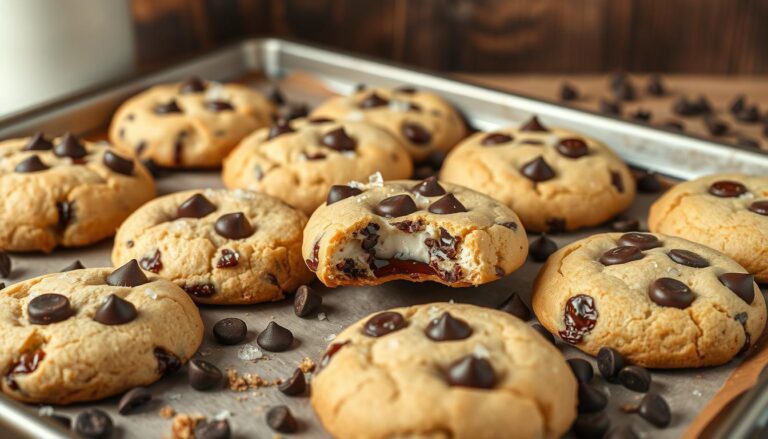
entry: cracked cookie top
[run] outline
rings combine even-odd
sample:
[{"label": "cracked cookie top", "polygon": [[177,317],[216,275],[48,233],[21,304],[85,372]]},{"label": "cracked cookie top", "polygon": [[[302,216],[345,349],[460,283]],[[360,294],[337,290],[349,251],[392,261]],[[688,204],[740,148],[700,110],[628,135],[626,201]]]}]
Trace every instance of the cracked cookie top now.
[{"label": "cracked cookie top", "polygon": [[40,251],[49,252],[58,245],[69,247],[84,246],[113,235],[116,228],[132,211],[155,195],[154,183],[149,173],[129,152],[113,148],[107,142],[88,142],[69,134],[56,138],[49,138],[40,133],[30,138],[21,138],[0,142],[0,249],[14,251]]},{"label": "cracked cookie top", "polygon": [[175,193],[154,200],[144,205],[126,220],[117,232],[112,255],[113,264],[118,265],[130,259],[137,259],[143,268],[171,280],[185,290],[196,302],[215,304],[245,304],[283,299],[285,292],[291,292],[311,279],[311,274],[304,265],[301,255],[302,230],[306,222],[306,215],[267,195],[238,189],[230,191],[226,190],[200,189]]},{"label": "cracked cookie top", "polygon": [[410,156],[399,140],[383,129],[365,122],[333,121],[326,119],[304,119],[291,121],[279,120],[270,128],[261,130],[246,138],[224,161],[223,178],[226,185],[231,188],[238,187],[262,192],[272,195],[310,215],[325,199],[328,191],[333,184],[345,184],[352,180],[361,180],[379,171],[385,180],[407,178],[411,175],[412,167]]},{"label": "cracked cookie top", "polygon": [[535,117],[521,127],[500,129],[492,132],[481,132],[470,137],[455,148],[446,159],[440,174],[441,179],[491,195],[516,211],[527,229],[539,231],[562,231],[597,225],[610,219],[630,206],[635,196],[635,182],[628,168],[612,150],[597,140],[569,130],[544,126]]},{"label": "cracked cookie top", "polygon": [[667,368],[695,367],[722,364],[753,345],[763,332],[766,316],[764,299],[752,276],[737,263],[720,252],[684,239],[664,235],[631,232],[624,234],[600,234],[572,243],[551,255],[535,281],[532,303],[534,311],[541,322],[549,331],[593,356],[603,346],[614,348],[633,362],[646,367]]},{"label": "cracked cookie top", "polygon": [[651,231],[677,236],[691,240],[721,251],[735,260],[756,276],[758,282],[768,282],[768,177],[739,174],[716,174],[677,184],[658,199],[651,207],[648,220],[648,226]]},{"label": "cracked cookie top", "polygon": [[329,99],[312,111],[311,118],[327,118],[336,120],[359,121],[366,121],[384,128],[401,140],[416,163],[429,159],[431,154],[443,155],[467,135],[466,127],[458,112],[447,102],[436,94],[407,87],[400,88],[377,88],[360,90],[349,96],[340,96]]},{"label": "cracked cookie top", "polygon": [[18,283],[0,291],[0,374],[0,389],[9,396],[27,402],[62,404],[101,399],[137,386],[148,385],[167,373],[175,371],[193,355],[202,340],[203,325],[197,308],[182,290],[167,280],[142,272],[134,260],[119,268],[83,269],[47,275]]}]

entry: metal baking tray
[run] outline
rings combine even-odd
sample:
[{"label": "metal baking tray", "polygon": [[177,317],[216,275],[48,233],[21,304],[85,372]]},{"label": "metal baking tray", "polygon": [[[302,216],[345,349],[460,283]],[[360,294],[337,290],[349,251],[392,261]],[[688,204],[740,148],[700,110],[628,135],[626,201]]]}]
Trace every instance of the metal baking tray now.
[{"label": "metal baking tray", "polygon": [[[285,40],[271,39],[250,39],[163,70],[105,86],[0,119],[0,140],[41,130],[53,134],[71,131],[98,139],[104,137],[105,129],[115,108],[128,97],[156,83],[175,81],[194,75],[221,81],[235,80],[264,89],[276,83],[291,101],[302,101],[314,105],[334,93],[348,94],[360,83],[386,86],[407,84],[438,93],[458,106],[472,127],[483,130],[520,123],[535,113],[547,124],[567,127],[600,139],[616,150],[628,163],[678,179],[688,179],[715,172],[733,171],[768,174],[768,155],[756,151],[709,141],[473,84],[429,72]],[[515,290],[530,304],[531,286],[541,264],[528,261],[520,270],[501,280],[477,288],[453,289],[439,285],[396,282],[377,287],[344,287],[330,290],[319,284],[312,285],[324,295],[323,312],[328,319],[300,319],[294,316],[290,300],[251,306],[202,306],[201,311],[207,330],[199,355],[223,369],[232,368],[241,373],[256,373],[268,380],[288,377],[305,356],[317,361],[334,335],[366,314],[389,307],[448,300],[495,307]],[[189,387],[183,370],[150,386],[156,398],[139,413],[125,417],[116,413],[117,397],[101,401],[54,408],[57,413],[71,416],[86,407],[97,407],[110,412],[122,438],[159,437],[170,433],[171,420],[158,416],[159,407],[170,406],[180,413],[198,413],[209,416],[228,414],[234,437],[271,437],[273,433],[263,420],[265,409],[274,404],[287,404],[303,426],[295,437],[329,437],[312,413],[307,398],[289,398],[270,386],[241,393],[223,389],[199,393]],[[615,426],[629,421],[644,437],[680,437],[742,360],[738,359],[722,366],[695,370],[653,371],[653,389],[666,397],[674,413],[671,427],[660,431],[637,416],[622,413],[620,406],[638,401],[643,395],[597,380],[597,384],[612,395],[607,412]],[[292,330],[299,343],[294,349],[254,362],[241,361],[236,354],[241,346],[223,347],[215,344],[209,331],[214,321],[231,315],[247,321],[250,335],[245,343],[255,344],[255,335],[273,319]],[[14,269],[9,284],[60,269],[78,258],[88,267],[109,266],[112,241],[108,240],[84,249],[58,249],[50,255],[13,254]],[[0,397],[0,437],[64,438],[68,433],[36,416],[37,407],[25,406]],[[218,171],[201,172],[173,172],[157,180],[159,194],[200,187],[222,187]],[[639,218],[644,227],[648,209],[656,195],[640,194],[627,214]],[[596,228],[554,237],[560,246],[605,229]],[[574,348],[560,343],[566,357],[586,357]],[[755,409],[754,403],[737,414]],[[750,428],[743,423],[729,428]]]}]

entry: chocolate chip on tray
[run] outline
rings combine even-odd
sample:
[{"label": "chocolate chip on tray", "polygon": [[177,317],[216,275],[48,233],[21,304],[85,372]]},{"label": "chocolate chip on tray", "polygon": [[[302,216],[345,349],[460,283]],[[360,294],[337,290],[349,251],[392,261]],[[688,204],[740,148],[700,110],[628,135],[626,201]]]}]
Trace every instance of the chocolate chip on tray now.
[{"label": "chocolate chip on tray", "polygon": [[583,359],[577,358],[567,359],[567,362],[578,381],[582,383],[589,383],[592,379],[594,375],[594,371],[593,367],[589,361]]},{"label": "chocolate chip on tray", "polygon": [[292,375],[292,376],[282,382],[277,388],[283,393],[290,396],[294,396],[305,395],[307,386],[306,380],[304,374],[302,370],[297,368]]},{"label": "chocolate chip on tray", "polygon": [[497,308],[501,311],[503,311],[513,315],[525,321],[527,321],[531,318],[531,314],[530,310],[522,300],[519,295],[515,291]]},{"label": "chocolate chip on tray", "polygon": [[637,392],[647,392],[650,388],[651,382],[652,380],[651,375],[648,370],[642,367],[634,365],[629,365],[621,369],[618,374],[618,380],[624,387]]},{"label": "chocolate chip on tray", "polygon": [[555,339],[553,335],[542,325],[538,323],[535,323],[531,325],[532,330],[533,329],[541,335],[549,342],[554,345],[556,345]]},{"label": "chocolate chip on tray", "polygon": [[615,218],[611,225],[612,230],[619,232],[623,232],[638,231],[640,226],[638,218],[620,216]]},{"label": "chocolate chip on tray", "polygon": [[231,436],[231,428],[227,419],[215,419],[211,420],[202,420],[195,426],[194,433],[194,439],[229,439]]},{"label": "chocolate chip on tray", "polygon": [[671,411],[665,399],[656,393],[648,393],[641,401],[638,410],[638,414],[652,424],[660,428],[665,428],[669,426],[671,422]]},{"label": "chocolate chip on tray", "polygon": [[12,270],[12,261],[9,255],[5,252],[0,250],[0,277],[8,278]]},{"label": "chocolate chip on tray", "polygon": [[604,411],[594,413],[589,413],[579,414],[572,427],[572,431],[577,438],[584,439],[604,438],[604,436],[611,426],[610,420]]},{"label": "chocolate chip on tray", "polygon": [[566,82],[561,85],[560,92],[560,99],[564,101],[573,101],[579,99],[579,92],[577,88]]},{"label": "chocolate chip on tray", "polygon": [[598,368],[602,376],[609,382],[616,382],[620,370],[624,367],[625,363],[622,355],[615,349],[608,347],[603,347],[598,351],[597,358],[597,362]]},{"label": "chocolate chip on tray", "polygon": [[535,262],[545,262],[551,254],[558,250],[557,244],[545,234],[543,232],[539,237],[532,241],[529,247],[529,254]]},{"label": "chocolate chip on tray", "polygon": [[579,413],[594,413],[602,410],[607,406],[608,400],[606,395],[595,387],[589,384],[582,382],[578,382],[578,406],[577,408]]},{"label": "chocolate chip on tray", "polygon": [[236,318],[230,317],[218,321],[214,326],[212,331],[215,339],[221,344],[228,345],[234,345],[243,341],[247,334],[247,325],[243,320]]},{"label": "chocolate chip on tray", "polygon": [[207,390],[215,387],[220,384],[223,376],[221,370],[212,363],[199,359],[193,359],[189,361],[188,372],[188,381],[191,387],[197,390]]},{"label": "chocolate chip on tray", "polygon": [[114,430],[113,422],[109,415],[100,409],[86,409],[75,416],[72,428],[74,432],[86,438],[101,439],[109,438]]},{"label": "chocolate chip on tray", "polygon": [[257,338],[257,344],[264,349],[271,352],[281,352],[290,349],[294,341],[294,337],[291,331],[286,328],[281,326],[272,320],[268,325],[267,328],[260,333]]},{"label": "chocolate chip on tray", "polygon": [[646,89],[648,93],[653,96],[662,96],[666,94],[666,91],[661,78],[659,74],[654,74],[649,77]]},{"label": "chocolate chip on tray", "polygon": [[118,405],[118,413],[122,415],[126,415],[148,402],[152,399],[152,394],[146,387],[136,387],[126,392],[120,399]]},{"label": "chocolate chip on tray", "polygon": [[81,262],[80,260],[75,260],[74,262],[61,269],[60,272],[65,272],[77,270],[85,268]]},{"label": "chocolate chip on tray", "polygon": [[647,193],[657,193],[663,191],[663,186],[660,181],[656,173],[652,172],[644,172],[636,179],[637,187],[640,192]]},{"label": "chocolate chip on tray", "polygon": [[293,416],[289,408],[283,405],[271,407],[266,414],[266,421],[268,426],[273,430],[278,432],[287,434],[294,433],[298,430],[298,422]]}]

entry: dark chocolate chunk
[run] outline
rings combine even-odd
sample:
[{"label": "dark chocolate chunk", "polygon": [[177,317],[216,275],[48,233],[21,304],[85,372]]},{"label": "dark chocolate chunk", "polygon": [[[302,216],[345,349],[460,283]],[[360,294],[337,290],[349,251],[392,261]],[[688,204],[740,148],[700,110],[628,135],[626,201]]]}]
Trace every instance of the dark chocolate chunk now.
[{"label": "dark chocolate chunk", "polygon": [[337,151],[355,151],[357,143],[355,139],[349,136],[346,132],[343,127],[339,127],[330,131],[322,136],[321,141],[322,144],[327,147]]},{"label": "dark chocolate chunk", "polygon": [[448,193],[428,206],[428,211],[434,214],[450,214],[468,212],[465,207],[452,193]]},{"label": "dark chocolate chunk", "polygon": [[662,96],[666,94],[666,91],[660,76],[656,74],[649,77],[646,89],[649,94],[655,96]]},{"label": "dark chocolate chunk", "polygon": [[288,350],[292,346],[294,339],[292,332],[273,321],[268,324],[267,328],[258,335],[257,340],[258,345],[264,349],[271,352],[280,352]]},{"label": "dark chocolate chunk", "polygon": [[317,271],[319,264],[319,250],[320,244],[319,240],[314,243],[313,250],[312,259],[305,259],[305,263],[308,268],[313,272]]},{"label": "dark chocolate chunk", "polygon": [[579,94],[578,90],[572,85],[566,82],[561,85],[560,92],[560,99],[564,101],[573,101],[579,99]]},{"label": "dark chocolate chunk", "polygon": [[549,129],[542,124],[539,120],[537,116],[532,116],[530,120],[529,120],[524,124],[520,127],[520,131],[527,132],[549,132]]},{"label": "dark chocolate chunk", "polygon": [[240,258],[240,254],[236,251],[228,249],[222,249],[220,257],[216,263],[216,268],[229,268],[237,266]]},{"label": "dark chocolate chunk", "polygon": [[580,439],[592,439],[603,438],[607,431],[610,429],[611,423],[609,418],[604,411],[595,413],[579,414],[573,424],[571,430],[576,437]]},{"label": "dark chocolate chunk", "polygon": [[704,95],[700,95],[697,101],[693,102],[696,108],[698,114],[706,115],[712,113],[713,109],[708,99]]},{"label": "dark chocolate chunk", "polygon": [[288,407],[282,405],[271,407],[266,416],[266,421],[269,427],[275,431],[288,434],[297,432],[299,426]]},{"label": "dark chocolate chunk", "polygon": [[657,193],[663,190],[663,187],[657,176],[655,172],[645,172],[637,178],[637,187],[640,192],[647,193]]},{"label": "dark chocolate chunk", "polygon": [[567,157],[576,159],[584,156],[588,154],[589,150],[587,144],[584,140],[577,138],[566,138],[560,140],[556,147],[557,151],[562,155]]},{"label": "dark chocolate chunk", "polygon": [[387,311],[376,314],[367,320],[362,330],[363,334],[373,337],[380,337],[407,327],[407,322],[403,316],[403,315],[397,312]]},{"label": "dark chocolate chunk", "polygon": [[12,262],[10,257],[7,253],[0,250],[0,277],[8,278],[12,270]]},{"label": "dark chocolate chunk", "polygon": [[181,360],[173,353],[161,347],[154,347],[153,353],[158,363],[158,373],[162,375],[170,374],[177,371],[182,366]]},{"label": "dark chocolate chunk", "polygon": [[693,116],[701,114],[697,105],[693,102],[689,100],[687,96],[681,96],[673,105],[673,112],[679,115],[684,116]]},{"label": "dark chocolate chunk", "polygon": [[755,123],[760,121],[760,111],[756,105],[751,105],[744,108],[738,112],[734,114],[736,119],[742,122],[749,123]]},{"label": "dark chocolate chunk", "polygon": [[498,224],[509,229],[513,231],[517,231],[519,227],[517,223],[512,221],[507,221],[509,222],[505,222]]},{"label": "dark chocolate chunk", "polygon": [[148,402],[152,399],[152,394],[146,387],[137,387],[130,390],[123,395],[119,401],[118,406],[118,413],[122,415],[126,415]]},{"label": "dark chocolate chunk", "polygon": [[188,382],[191,387],[197,390],[207,390],[213,388],[221,383],[223,375],[220,369],[211,363],[200,359],[192,359],[189,361],[188,374]]},{"label": "dark chocolate chunk", "polygon": [[520,172],[529,179],[535,182],[540,182],[549,180],[555,177],[555,172],[549,165],[541,155],[531,161],[527,162],[520,168]]},{"label": "dark chocolate chunk", "polygon": [[43,171],[49,169],[49,167],[43,163],[37,155],[32,155],[20,162],[15,166],[14,171],[18,173],[30,173]]},{"label": "dark chocolate chunk", "polygon": [[273,139],[281,135],[294,132],[295,131],[292,127],[289,120],[284,118],[278,118],[275,122],[270,128],[268,134],[267,140]]},{"label": "dark chocolate chunk", "polygon": [[747,188],[742,184],[740,182],[724,180],[720,180],[715,182],[710,185],[709,189],[709,193],[715,196],[728,198],[729,197],[737,197],[742,195],[747,192]]},{"label": "dark chocolate chunk", "polygon": [[430,321],[425,330],[427,337],[435,341],[449,341],[465,339],[472,335],[472,329],[466,321],[454,317],[448,312],[444,312],[441,316]]},{"label": "dark chocolate chunk", "polygon": [[531,316],[530,310],[522,300],[519,295],[515,291],[497,308],[501,311],[503,311],[513,315],[525,321],[529,320]]},{"label": "dark chocolate chunk", "polygon": [[330,189],[326,200],[327,206],[347,198],[361,194],[363,192],[358,188],[354,188],[349,186],[343,185],[333,185]]},{"label": "dark chocolate chunk", "polygon": [[602,376],[609,382],[617,382],[619,371],[624,368],[625,362],[622,355],[615,349],[608,347],[603,347],[599,349],[597,356],[597,362],[598,368]]},{"label": "dark chocolate chunk", "polygon": [[[149,173],[155,178],[159,178],[165,176],[164,170],[159,166],[151,159],[142,160],[142,163]],[[138,151],[137,156],[141,154]]]},{"label": "dark chocolate chunk", "polygon": [[202,420],[194,427],[194,439],[231,439],[231,431],[228,419],[214,419],[212,420]]},{"label": "dark chocolate chunk", "polygon": [[732,102],[729,108],[729,110],[734,116],[741,111],[746,107],[746,97],[742,94],[736,97]]},{"label": "dark chocolate chunk", "polygon": [[612,87],[612,91],[615,98],[619,101],[631,101],[635,100],[637,96],[634,85],[628,80],[616,84]]},{"label": "dark chocolate chunk", "polygon": [[592,379],[594,375],[594,371],[593,367],[590,362],[583,359],[577,358],[567,359],[567,362],[575,376],[580,383],[589,383]]},{"label": "dark chocolate chunk", "polygon": [[77,270],[85,268],[82,263],[81,264],[80,260],[75,260],[75,261],[67,266],[60,270],[60,272],[65,272]]},{"label": "dark chocolate chunk", "polygon": [[600,112],[607,115],[616,116],[620,116],[622,113],[622,107],[620,102],[608,100],[603,98],[600,102]]},{"label": "dark chocolate chunk", "polygon": [[647,250],[661,246],[662,244],[655,235],[635,232],[630,232],[622,235],[618,240],[618,244],[622,246],[634,246],[639,248],[642,250]]},{"label": "dark chocolate chunk", "polygon": [[56,205],[58,216],[58,227],[62,230],[66,228],[69,224],[73,217],[73,204],[69,202],[63,201],[61,202],[57,202]]},{"label": "dark chocolate chunk", "polygon": [[490,133],[485,136],[481,142],[481,145],[486,146],[493,146],[510,142],[514,140],[513,136],[503,133]]},{"label": "dark chocolate chunk", "polygon": [[128,323],[134,320],[138,315],[136,308],[132,303],[121,298],[114,294],[111,294],[104,299],[94,315],[94,320],[105,325],[120,325]]},{"label": "dark chocolate chunk", "polygon": [[545,262],[549,256],[558,250],[557,244],[545,234],[543,232],[541,235],[530,243],[529,250],[529,254],[535,262]]},{"label": "dark chocolate chunk", "polygon": [[113,422],[107,413],[99,409],[91,408],[78,413],[74,419],[72,427],[73,431],[79,435],[86,438],[101,439],[110,438],[114,429]]},{"label": "dark chocolate chunk", "polygon": [[401,194],[386,198],[378,203],[374,210],[377,215],[389,218],[394,218],[404,216],[412,213],[418,210],[417,206],[411,197],[405,194]]},{"label": "dark chocolate chunk", "polygon": [[493,368],[490,362],[484,358],[478,358],[472,355],[469,355],[454,362],[448,367],[447,376],[448,383],[452,386],[468,387],[489,389],[494,387],[496,380],[496,376]]},{"label": "dark chocolate chunk", "polygon": [[566,304],[564,311],[564,319],[565,329],[558,332],[560,337],[567,342],[573,344],[581,343],[584,335],[588,334],[595,326],[599,315],[597,308],[592,297],[584,294],[580,294],[570,298]]},{"label": "dark chocolate chunk", "polygon": [[625,232],[638,231],[640,226],[639,220],[636,218],[620,216],[615,218],[611,225],[612,230],[619,232]]},{"label": "dark chocolate chunk", "polygon": [[727,123],[715,117],[707,117],[705,120],[705,125],[710,135],[715,136],[722,136],[728,133],[729,127]]},{"label": "dark chocolate chunk", "polygon": [[69,157],[75,159],[79,159],[84,157],[87,155],[87,151],[85,147],[78,138],[70,133],[67,133],[60,138],[59,143],[56,144],[53,149],[54,154],[59,157]]},{"label": "dark chocolate chunk", "polygon": [[158,273],[162,270],[163,266],[161,258],[161,253],[158,248],[151,256],[142,257],[139,262],[142,268],[146,270],[154,273]]},{"label": "dark chocolate chunk", "polygon": [[291,377],[283,381],[277,388],[284,394],[291,396],[296,396],[305,394],[307,386],[306,381],[304,374],[301,369],[297,368],[294,372]]},{"label": "dark chocolate chunk", "polygon": [[301,285],[297,290],[294,299],[294,310],[296,315],[300,317],[307,317],[316,313],[319,309],[322,303],[322,296],[314,292],[312,288],[306,285]]},{"label": "dark chocolate chunk", "polygon": [[33,151],[31,150],[40,151],[44,151],[53,149],[53,144],[50,140],[46,138],[42,132],[37,132],[29,141],[22,150],[25,151]]},{"label": "dark chocolate chunk", "polygon": [[606,251],[601,255],[600,261],[603,265],[607,266],[627,263],[638,260],[643,258],[643,254],[640,248],[633,246],[619,246]]},{"label": "dark chocolate chunk", "polygon": [[380,96],[374,91],[362,100],[359,102],[359,107],[363,109],[367,109],[385,106],[389,104],[388,100]]},{"label": "dark chocolate chunk", "polygon": [[760,215],[768,215],[768,200],[760,200],[751,203],[749,207],[750,211]]},{"label": "dark chocolate chunk", "polygon": [[212,332],[218,343],[225,345],[234,345],[240,343],[246,338],[247,332],[247,325],[243,320],[236,318],[225,318],[218,321],[213,327]]},{"label": "dark chocolate chunk", "polygon": [[702,268],[706,267],[710,265],[706,259],[699,255],[693,252],[687,250],[681,249],[673,249],[668,252],[669,258],[675,262],[679,264],[691,267],[698,268]]},{"label": "dark chocolate chunk", "polygon": [[671,422],[671,412],[669,406],[664,398],[657,394],[648,392],[642,400],[639,407],[638,414],[652,424],[659,428],[666,428]]},{"label": "dark chocolate chunk", "polygon": [[643,393],[648,391],[650,388],[652,378],[648,370],[642,367],[634,365],[629,365],[621,369],[618,374],[618,381],[627,388],[634,391]]},{"label": "dark chocolate chunk", "polygon": [[446,194],[445,190],[439,183],[436,177],[428,177],[414,186],[413,186],[411,190],[424,196],[429,197],[437,196],[441,195]]},{"label": "dark chocolate chunk", "polygon": [[745,273],[726,273],[719,276],[719,279],[721,283],[732,291],[740,298],[748,304],[752,304],[755,294],[754,275]]},{"label": "dark chocolate chunk", "polygon": [[607,406],[608,400],[606,395],[595,387],[587,383],[579,382],[578,385],[578,406],[577,408],[579,413],[593,413],[601,411]]},{"label": "dark chocolate chunk", "polygon": [[71,317],[74,313],[69,302],[68,298],[62,295],[53,293],[47,293],[36,296],[29,301],[27,308],[28,318],[30,323],[38,325],[46,325],[63,321]]},{"label": "dark chocolate chunk", "polygon": [[648,122],[650,121],[652,117],[652,113],[650,111],[642,109],[638,109],[630,115],[630,119],[640,122]]},{"label": "dark chocolate chunk", "polygon": [[154,111],[156,114],[163,115],[179,113],[182,113],[182,109],[178,105],[175,99],[171,99],[170,101],[155,106]]},{"label": "dark chocolate chunk", "polygon": [[196,93],[204,91],[206,88],[205,84],[198,76],[194,76],[189,78],[182,83],[180,87],[180,93],[185,94]]},{"label": "dark chocolate chunk", "polygon": [[404,122],[401,126],[401,134],[414,145],[426,145],[430,143],[432,139],[432,136],[428,130],[421,124],[414,122]]},{"label": "dark chocolate chunk", "polygon": [[212,100],[204,102],[204,107],[208,110],[212,112],[233,111],[235,107],[229,102],[221,100]]},{"label": "dark chocolate chunk", "polygon": [[111,286],[135,287],[150,282],[139,266],[134,258],[122,266],[113,271],[106,279],[106,283]]},{"label": "dark chocolate chunk", "polygon": [[228,239],[237,240],[246,238],[250,236],[255,232],[254,228],[242,212],[236,212],[220,216],[216,221],[214,225],[214,230],[221,236]]},{"label": "dark chocolate chunk", "polygon": [[648,290],[649,297],[655,303],[661,306],[678,308],[683,309],[688,307],[694,300],[695,296],[688,286],[678,280],[671,278],[660,278],[651,283]]},{"label": "dark chocolate chunk", "polygon": [[103,164],[113,171],[117,173],[129,176],[133,174],[134,164],[134,160],[124,158],[116,154],[111,151],[106,151],[103,157]]},{"label": "dark chocolate chunk", "polygon": [[533,329],[537,332],[549,342],[554,345],[556,344],[554,336],[542,325],[538,323],[535,323],[531,325],[532,330]]}]

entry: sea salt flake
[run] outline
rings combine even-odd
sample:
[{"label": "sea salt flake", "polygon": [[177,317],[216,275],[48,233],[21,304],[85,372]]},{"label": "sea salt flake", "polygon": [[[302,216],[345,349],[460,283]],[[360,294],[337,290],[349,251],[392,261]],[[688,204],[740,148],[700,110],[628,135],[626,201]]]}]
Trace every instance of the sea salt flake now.
[{"label": "sea salt flake", "polygon": [[488,358],[489,356],[489,352],[485,346],[481,344],[476,344],[473,349],[473,353],[475,357],[481,359]]},{"label": "sea salt flake", "polygon": [[318,320],[323,321],[328,320],[326,314],[322,312],[319,312],[317,316]]},{"label": "sea salt flake", "polygon": [[170,394],[168,395],[168,399],[172,401],[177,401],[181,399],[182,397],[183,396],[179,393],[173,393],[175,394]]},{"label": "sea salt flake", "polygon": [[410,103],[407,101],[395,99],[392,99],[389,103],[389,108],[391,111],[400,112],[406,112],[410,110]]},{"label": "sea salt flake", "polygon": [[697,390],[693,390],[692,394],[697,397],[701,397],[702,396],[702,392],[700,390],[696,389]]},{"label": "sea salt flake", "polygon": [[357,154],[353,151],[344,151],[340,154],[347,158],[356,158],[357,156]]},{"label": "sea salt flake", "polygon": [[210,81],[206,91],[205,98],[208,101],[224,101],[228,100],[226,90],[220,83],[210,83]]},{"label": "sea salt flake", "polygon": [[233,196],[238,199],[243,200],[250,200],[254,199],[254,195],[251,191],[247,191],[240,188],[233,190],[232,192]]},{"label": "sea salt flake", "polygon": [[38,415],[41,416],[52,416],[54,413],[54,408],[49,405],[45,405],[38,408]]},{"label": "sea salt flake", "polygon": [[219,421],[226,420],[232,417],[234,415],[228,410],[221,410],[220,412],[216,413],[213,417],[214,420]]},{"label": "sea salt flake", "polygon": [[157,292],[148,287],[144,292],[145,296],[153,300],[155,300],[159,297],[158,296]]},{"label": "sea salt flake", "polygon": [[368,179],[370,187],[383,187],[384,179],[381,173],[377,171],[376,173],[370,175]]},{"label": "sea salt flake", "polygon": [[363,120],[364,116],[362,112],[360,111],[350,111],[346,116],[346,120],[351,121],[356,121],[358,122]]},{"label": "sea salt flake", "polygon": [[263,358],[264,354],[260,349],[255,346],[251,344],[244,344],[238,351],[237,355],[240,360],[245,361],[254,361]]},{"label": "sea salt flake", "polygon": [[254,176],[257,180],[261,180],[263,178],[264,174],[264,173],[260,165],[258,165],[258,164],[254,166],[253,171]]},{"label": "sea salt flake", "polygon": [[336,338],[336,334],[332,333],[323,337],[323,339],[325,342],[329,342],[335,339]]},{"label": "sea salt flake", "polygon": [[361,182],[360,182],[353,180],[348,183],[348,184],[351,188],[360,189],[365,189],[365,185]]}]

